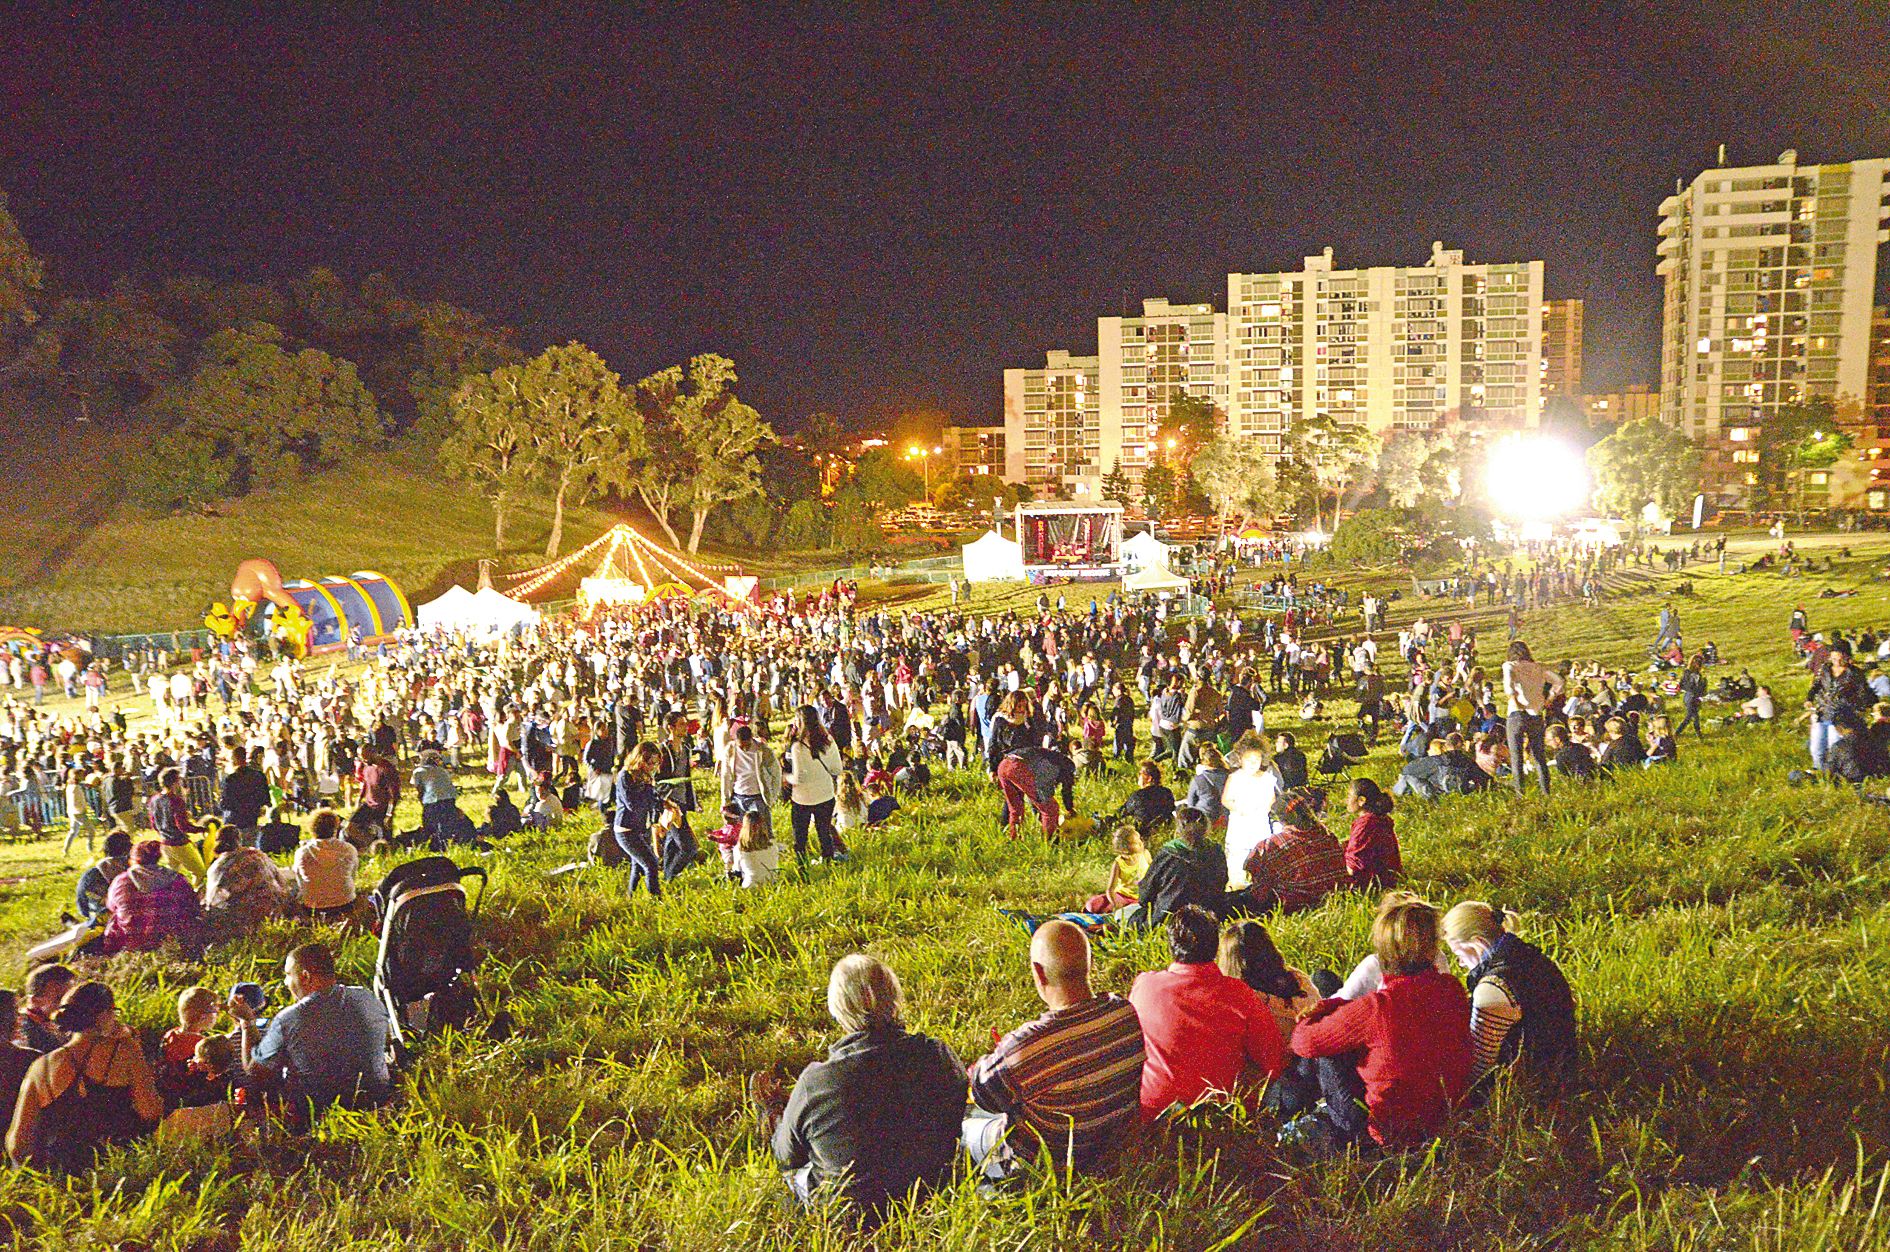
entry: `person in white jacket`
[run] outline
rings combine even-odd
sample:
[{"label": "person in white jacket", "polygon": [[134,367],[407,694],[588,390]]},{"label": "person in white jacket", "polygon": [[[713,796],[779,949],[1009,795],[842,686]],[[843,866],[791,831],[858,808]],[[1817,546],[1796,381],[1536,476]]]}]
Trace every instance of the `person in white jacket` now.
[{"label": "person in white jacket", "polygon": [[727,743],[723,759],[718,770],[718,779],[727,802],[745,813],[754,813],[771,825],[771,808],[781,798],[782,774],[779,758],[749,722],[737,721]]},{"label": "person in white jacket", "polygon": [[835,830],[835,800],[844,766],[838,747],[812,704],[801,706],[788,733],[785,767],[796,861],[806,862],[809,824],[817,830],[822,859],[845,860],[847,853]]}]

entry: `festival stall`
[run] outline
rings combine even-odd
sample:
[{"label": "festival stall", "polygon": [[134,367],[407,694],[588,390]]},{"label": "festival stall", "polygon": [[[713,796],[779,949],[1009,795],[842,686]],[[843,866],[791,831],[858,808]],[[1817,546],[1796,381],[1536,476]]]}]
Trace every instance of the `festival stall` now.
[{"label": "festival stall", "polygon": [[1127,570],[1132,572],[1151,566],[1171,567],[1172,563],[1170,546],[1157,539],[1153,532],[1144,530],[1137,533],[1123,542],[1121,551],[1124,564]]},{"label": "festival stall", "polygon": [[489,636],[537,623],[541,616],[538,610],[504,595],[489,587],[474,593],[455,585],[435,600],[421,606],[418,611],[420,627],[425,630],[460,632]]},{"label": "festival stall", "polygon": [[987,531],[983,536],[963,546],[961,552],[966,582],[1021,581],[1025,576],[1021,547],[1016,541],[1008,539],[995,531]]},{"label": "festival stall", "polygon": [[1176,574],[1163,565],[1148,565],[1127,575],[1123,580],[1123,590],[1130,593],[1149,592],[1161,595],[1190,593],[1192,584],[1189,579]]}]

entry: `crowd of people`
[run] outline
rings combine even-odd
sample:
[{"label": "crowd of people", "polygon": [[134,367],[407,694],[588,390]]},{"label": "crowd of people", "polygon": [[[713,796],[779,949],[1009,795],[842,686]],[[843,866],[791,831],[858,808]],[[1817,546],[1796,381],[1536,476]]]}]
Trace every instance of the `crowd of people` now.
[{"label": "crowd of people", "polygon": [[[1419,618],[1396,630],[1401,692],[1379,666],[1388,602],[1372,595],[1357,609],[1286,579],[1294,607],[1258,619],[1216,607],[1183,619],[1163,600],[1122,598],[1024,613],[859,608],[845,588],[750,608],[675,601],[589,621],[558,619],[493,640],[415,632],[386,643],[363,669],[260,657],[240,642],[192,662],[151,721],[134,724],[110,697],[61,711],[10,697],[0,704],[0,765],[10,778],[66,797],[65,848],[104,846],[75,891],[75,959],[241,936],[274,918],[355,923],[362,858],[404,847],[487,851],[514,832],[596,814],[586,858],[658,900],[685,876],[762,888],[789,868],[844,864],[942,770],[984,770],[1011,837],[1094,821],[1115,853],[1105,882],[1068,914],[1029,918],[1032,982],[1047,1009],[967,1070],[944,1045],[903,1030],[898,978],[870,956],[834,968],[828,1006],[844,1037],[789,1090],[771,1075],[756,1080],[779,1160],[802,1198],[843,1192],[868,1209],[950,1169],[961,1147],[992,1181],[1044,1153],[1078,1169],[1106,1160],[1135,1126],[1207,1097],[1265,1100],[1290,1143],[1400,1147],[1433,1136],[1489,1075],[1523,1058],[1559,1075],[1575,1056],[1569,986],[1503,911],[1472,901],[1443,912],[1398,889],[1406,872],[1393,822],[1393,799],[1534,784],[1677,760],[1681,733],[1705,734],[1702,702],[1740,698],[1738,721],[1776,718],[1771,692],[1743,675],[1707,688],[1708,649],[1687,654],[1674,677],[1538,660],[1520,637],[1486,673],[1474,629]],[[290,957],[291,1004],[264,1025],[259,988],[198,996],[161,1068],[126,1046],[107,987],[72,977],[54,989],[28,982],[11,1149],[16,1160],[78,1160],[47,1127],[97,1102],[98,1146],[176,1115],[201,1077],[235,1109],[250,1091],[299,1090],[312,1105],[385,1096],[391,1076],[367,1058],[387,1016],[370,993],[338,984],[329,949],[303,944]],[[1290,968],[1274,948],[1264,918],[1314,907],[1340,890],[1383,896],[1368,955],[1348,978]],[[1809,712],[1814,765],[1843,777],[1868,740],[1849,714],[1879,699],[1844,638],[1798,633],[1814,678]],[[1162,930],[1174,960],[1118,997],[1091,986],[1089,937],[1115,927]],[[1113,814],[1077,815],[1076,782],[1113,764],[1133,770],[1136,786]],[[1406,764],[1390,787],[1349,773],[1370,744],[1394,736]],[[1484,571],[1495,596],[1528,595],[1538,572]],[[1320,775],[1343,782],[1344,838],[1332,833]],[[1267,730],[1268,705],[1299,700],[1300,731]],[[482,826],[461,805],[467,785],[491,792]],[[1325,725],[1328,743],[1310,761],[1298,738]],[[1321,605],[1323,637],[1311,638],[1300,604]],[[1660,708],[1668,694],[1684,706],[1677,726]],[[1554,580],[1593,568],[1550,566]],[[1326,716],[1343,699],[1357,717]]]}]

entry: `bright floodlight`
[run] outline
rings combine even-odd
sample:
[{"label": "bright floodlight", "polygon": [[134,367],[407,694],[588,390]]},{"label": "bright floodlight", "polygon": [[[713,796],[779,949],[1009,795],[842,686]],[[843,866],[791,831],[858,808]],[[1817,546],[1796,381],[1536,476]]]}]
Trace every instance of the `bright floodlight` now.
[{"label": "bright floodlight", "polygon": [[1517,520],[1539,520],[1564,516],[1585,507],[1589,493],[1589,480],[1581,452],[1554,439],[1513,434],[1499,441],[1491,450],[1488,467],[1488,489],[1492,503],[1500,515]]}]

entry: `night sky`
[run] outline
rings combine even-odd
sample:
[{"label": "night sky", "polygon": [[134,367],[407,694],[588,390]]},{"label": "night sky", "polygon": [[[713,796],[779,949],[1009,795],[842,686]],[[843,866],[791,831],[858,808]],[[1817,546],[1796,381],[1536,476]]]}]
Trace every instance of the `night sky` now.
[{"label": "night sky", "polygon": [[1138,308],[1143,297],[1224,302],[1227,271],[1287,269],[1329,244],[1343,266],[1422,262],[1435,238],[1481,261],[1546,260],[1550,297],[1586,297],[1590,387],[1656,377],[1659,303],[1653,256],[1656,202],[1727,143],[1732,163],[1766,162],[1793,145],[1807,162],[1890,155],[1890,5],[1625,5],[1629,18],[1577,4],[1454,6],[1431,17],[1420,6],[1070,7],[836,19],[816,7],[636,17],[621,9],[488,9],[461,21],[435,10],[293,5],[294,16],[240,8],[0,7],[0,182],[30,239],[71,285],[100,286],[117,274],[284,278],[320,263],[356,279],[376,270],[517,327],[528,347],[581,338],[630,379],[703,350],[734,357],[748,397],[784,429],[819,407],[862,425],[924,408],[998,421],[1003,367],[1039,364],[1046,348],[1094,351],[1094,317]]}]

